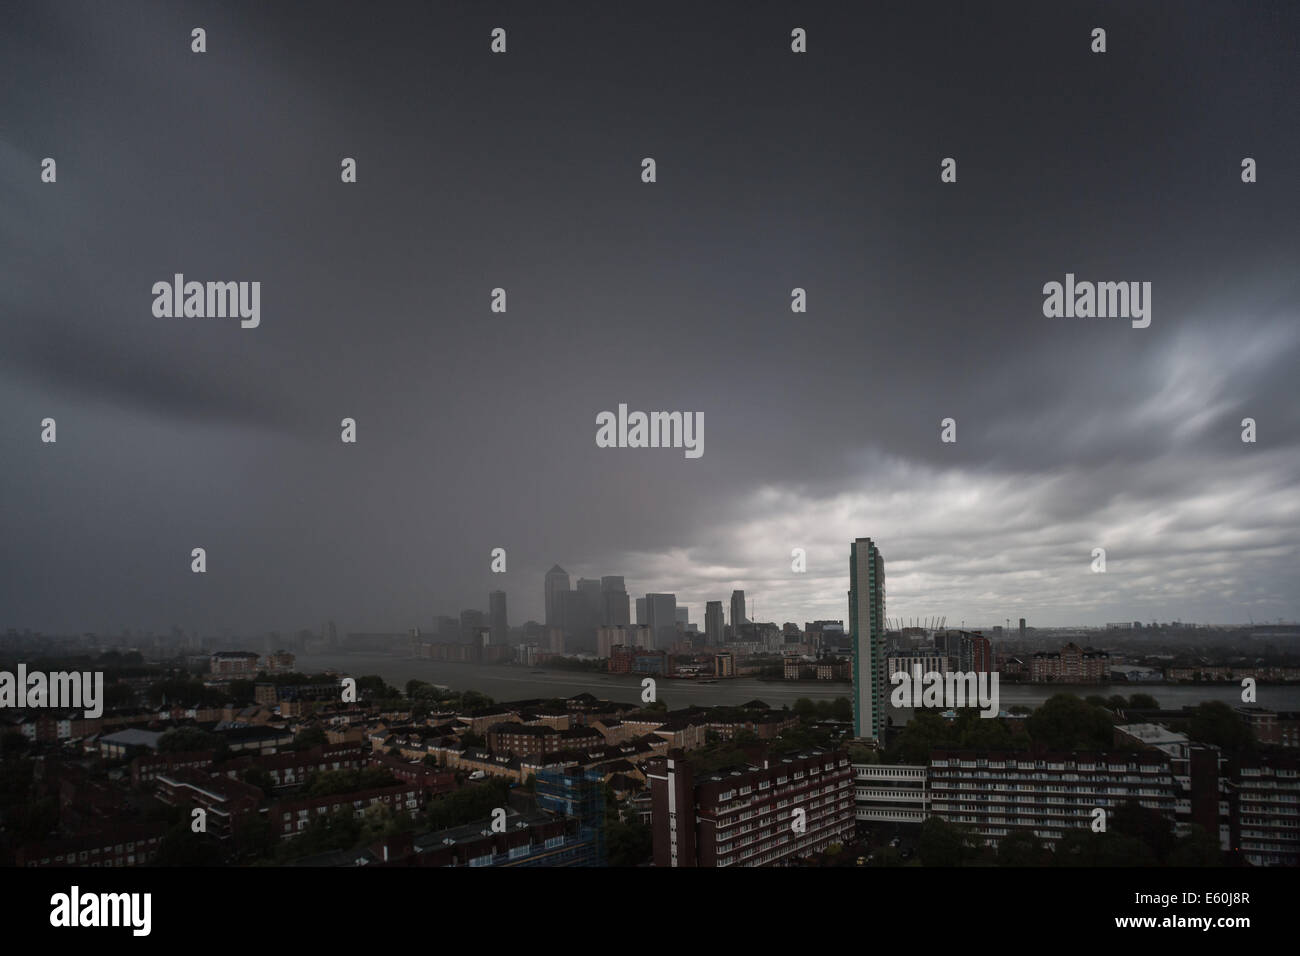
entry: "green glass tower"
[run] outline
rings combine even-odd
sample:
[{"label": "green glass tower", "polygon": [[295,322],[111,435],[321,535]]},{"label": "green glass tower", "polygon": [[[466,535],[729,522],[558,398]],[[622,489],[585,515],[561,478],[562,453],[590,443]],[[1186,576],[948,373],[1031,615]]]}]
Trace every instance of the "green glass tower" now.
[{"label": "green glass tower", "polygon": [[885,681],[884,677],[885,579],[883,558],[871,538],[857,538],[851,546],[850,569],[849,613],[853,646],[853,700],[855,737],[879,741],[883,738],[884,719]]}]

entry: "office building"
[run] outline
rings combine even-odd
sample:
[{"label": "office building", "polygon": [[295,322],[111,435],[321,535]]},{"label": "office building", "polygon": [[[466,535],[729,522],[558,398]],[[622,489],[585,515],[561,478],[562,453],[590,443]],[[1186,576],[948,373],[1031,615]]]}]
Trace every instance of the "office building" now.
[{"label": "office building", "polygon": [[676,599],[673,593],[651,593],[646,595],[647,623],[653,636],[655,649],[670,651],[677,639],[676,618]]},{"label": "office building", "polygon": [[605,626],[625,626],[631,623],[629,596],[626,590],[623,576],[603,576],[601,580],[602,604],[601,624]]},{"label": "office building", "polygon": [[705,625],[706,643],[713,647],[721,646],[724,642],[723,617],[722,601],[708,601],[706,605]]},{"label": "office building", "polygon": [[743,590],[733,590],[730,601],[731,626],[734,640],[740,640],[743,626],[747,622],[745,602],[745,594]]},{"label": "office building", "polygon": [[503,645],[509,643],[509,631],[506,592],[499,590],[489,592],[489,611],[491,634],[491,643],[495,645]]},{"label": "office building", "polygon": [[470,609],[460,611],[460,643],[478,643],[478,637],[480,630],[486,626],[486,617],[483,611]]},{"label": "office building", "polygon": [[570,577],[558,564],[552,567],[545,576],[545,623],[547,627],[557,627],[564,628],[562,594],[570,590]]}]

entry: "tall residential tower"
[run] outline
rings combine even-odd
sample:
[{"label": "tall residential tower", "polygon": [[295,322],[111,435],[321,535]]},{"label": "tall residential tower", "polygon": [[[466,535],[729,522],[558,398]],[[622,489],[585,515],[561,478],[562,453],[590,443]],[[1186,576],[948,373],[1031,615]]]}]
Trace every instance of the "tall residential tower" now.
[{"label": "tall residential tower", "polygon": [[853,648],[853,684],[854,736],[883,743],[886,693],[884,649],[885,617],[885,578],[883,558],[871,538],[858,538],[851,546],[850,569],[849,613]]}]

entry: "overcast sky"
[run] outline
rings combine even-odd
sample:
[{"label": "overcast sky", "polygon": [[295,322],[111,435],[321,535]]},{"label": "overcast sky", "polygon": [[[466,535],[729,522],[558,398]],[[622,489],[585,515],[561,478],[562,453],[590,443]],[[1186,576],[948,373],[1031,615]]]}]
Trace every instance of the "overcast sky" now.
[{"label": "overcast sky", "polygon": [[[363,4],[23,3],[5,10],[0,49],[0,625],[51,632],[181,627],[254,633],[338,623],[340,631],[405,629],[508,591],[512,624],[543,616],[543,572],[557,561],[576,577],[623,574],[632,594],[672,590],[702,626],[704,601],[744,588],[764,621],[846,618],[850,541],[871,535],[887,560],[887,613],[987,625],[1023,616],[1041,626],[1175,618],[1219,623],[1297,618],[1300,524],[1300,131],[1300,7],[1287,2],[1171,3],[885,3],[856,18],[829,4],[493,4]],[[261,323],[153,316],[151,286],[180,272],[192,280],[261,281]],[[1125,319],[1045,318],[1043,284],[1077,279],[1152,282],[1151,326],[1137,330]],[[703,413],[705,451],[597,448],[596,414],[619,407]],[[340,183],[341,158],[357,158],[358,183]],[[494,26],[508,30],[505,56],[488,52]],[[488,571],[492,548],[507,549],[507,574]],[[358,443],[340,442],[341,418],[357,419]],[[1106,27],[1108,53],[1089,52],[1094,26]],[[808,53],[790,52],[792,28],[808,30]],[[940,183],[942,158],[957,159],[957,183]],[[207,53],[191,53],[191,28],[207,29]],[[792,288],[807,289],[808,313],[791,313]],[[193,547],[207,549],[207,574],[190,572]],[[1241,182],[1242,157],[1258,161],[1258,183]],[[40,182],[42,158],[57,159],[57,183]],[[39,440],[44,417],[57,419],[57,444]],[[505,315],[488,310],[496,286],[509,294]],[[1242,418],[1257,420],[1258,442],[1241,442]],[[642,158],[656,159],[658,182],[641,182]],[[806,549],[807,573],[791,572],[791,549]],[[956,419],[956,443],[939,441],[943,418]],[[1106,574],[1091,571],[1093,548],[1106,548]]]}]

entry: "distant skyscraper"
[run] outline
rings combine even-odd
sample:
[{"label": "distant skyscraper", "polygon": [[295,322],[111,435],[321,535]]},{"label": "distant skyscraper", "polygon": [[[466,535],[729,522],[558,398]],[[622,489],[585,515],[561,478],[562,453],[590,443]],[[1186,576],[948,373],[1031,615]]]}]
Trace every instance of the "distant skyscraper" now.
[{"label": "distant skyscraper", "polygon": [[646,598],[642,597],[635,600],[636,622],[639,625],[648,625],[647,612],[647,603]]},{"label": "distant skyscraper", "polygon": [[650,593],[646,595],[647,619],[655,644],[655,649],[666,650],[672,647],[677,638],[676,621],[676,599],[673,593]]},{"label": "distant skyscraper", "polygon": [[733,590],[730,601],[731,624],[736,641],[740,639],[741,633],[741,628],[746,622],[745,594],[743,590]]},{"label": "distant skyscraper", "polygon": [[603,604],[602,625],[607,626],[625,626],[631,623],[629,600],[629,596],[626,591],[605,591],[602,596]]},{"label": "distant skyscraper", "polygon": [[719,646],[724,643],[723,632],[723,610],[721,601],[709,601],[706,605],[705,627],[707,644],[711,646]]},{"label": "distant skyscraper", "polygon": [[506,592],[499,590],[489,592],[489,611],[492,645],[503,645],[509,643],[509,629],[507,613],[507,603]]},{"label": "distant skyscraper", "polygon": [[1019,620],[1019,634],[1020,640],[1024,640],[1026,636],[1026,619],[1022,617]]},{"label": "distant skyscraper", "polygon": [[688,607],[677,607],[675,613],[675,621],[684,625],[688,625],[690,624]]},{"label": "distant skyscraper", "polygon": [[583,594],[586,607],[586,619],[583,624],[593,629],[600,626],[603,615],[604,604],[602,586],[600,580],[581,578],[577,581],[576,590]]},{"label": "distant skyscraper", "polygon": [[570,577],[557,563],[548,571],[545,577],[545,623],[547,627],[563,627],[564,623],[562,618],[563,608],[562,599],[559,595],[570,590]]},{"label": "distant skyscraper", "polygon": [[611,627],[628,626],[631,622],[629,594],[627,594],[623,576],[603,576],[601,579],[602,603],[601,625]]},{"label": "distant skyscraper", "polygon": [[460,616],[460,643],[475,643],[478,637],[479,630],[485,626],[485,614],[480,610],[462,610]]},{"label": "distant skyscraper", "polygon": [[596,623],[591,620],[589,596],[582,591],[572,590],[559,593],[562,604],[561,617],[569,651],[594,650]]},{"label": "distant skyscraper", "polygon": [[884,658],[885,606],[885,575],[883,558],[870,538],[859,538],[851,546],[850,572],[849,613],[853,646],[854,730],[856,737],[881,741],[885,722],[885,662]]},{"label": "distant skyscraper", "polygon": [[595,650],[596,630],[602,624],[604,605],[604,597],[599,580],[579,578],[575,590],[581,597],[581,601],[577,603],[576,617],[572,615],[566,620],[566,630],[577,639],[577,650]]}]

